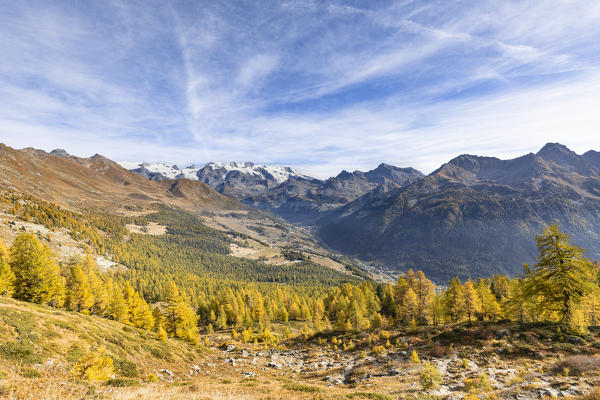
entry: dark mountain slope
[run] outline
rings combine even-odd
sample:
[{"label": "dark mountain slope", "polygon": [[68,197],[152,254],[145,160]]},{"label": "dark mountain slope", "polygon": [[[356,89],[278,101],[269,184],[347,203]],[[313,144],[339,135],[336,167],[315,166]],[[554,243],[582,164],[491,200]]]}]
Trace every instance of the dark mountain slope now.
[{"label": "dark mountain slope", "polygon": [[552,222],[558,222],[560,227],[572,235],[575,243],[587,248],[591,257],[600,257],[600,170],[588,160],[590,156],[579,156],[560,144],[548,144],[536,154],[530,154],[511,160],[465,155],[457,157],[427,177],[401,189],[372,193],[349,204],[321,220],[321,236],[332,247],[363,259],[384,264],[396,269],[421,268],[428,274],[442,281],[456,275],[463,277],[488,276],[493,273],[521,273],[523,262],[533,262],[536,253],[533,235]]},{"label": "dark mountain slope", "polygon": [[341,207],[355,200],[382,185],[388,187],[402,187],[421,179],[424,175],[412,168],[400,168],[384,164],[380,164],[376,169],[366,172],[357,171],[351,172],[343,171],[336,176],[324,181],[294,177],[290,177],[286,182],[257,196],[252,196],[241,199],[244,203],[260,209],[271,211],[293,222],[311,223],[331,211]]}]

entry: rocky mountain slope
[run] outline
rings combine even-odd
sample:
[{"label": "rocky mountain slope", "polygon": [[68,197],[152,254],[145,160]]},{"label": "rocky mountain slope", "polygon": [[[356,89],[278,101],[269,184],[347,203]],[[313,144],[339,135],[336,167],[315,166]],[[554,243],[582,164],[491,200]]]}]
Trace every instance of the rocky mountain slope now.
[{"label": "rocky mountain slope", "polygon": [[206,183],[220,193],[233,197],[255,208],[271,211],[292,222],[311,223],[325,213],[340,207],[364,195],[370,191],[382,185],[387,188],[407,185],[423,177],[420,172],[412,168],[400,168],[381,163],[377,168],[367,172],[357,171],[351,172],[343,171],[336,176],[323,181],[304,175],[289,167],[271,166],[259,166],[249,162],[241,163],[210,163],[201,168],[191,167],[180,169],[174,165],[120,162],[121,166],[149,179],[159,181],[181,178],[196,180]]},{"label": "rocky mountain slope", "polygon": [[259,194],[284,182],[291,177],[306,179],[312,179],[289,167],[256,165],[251,162],[239,162],[221,163],[211,162],[202,167],[197,167],[193,165],[180,170],[176,165],[169,165],[158,163],[153,164],[142,162],[119,162],[120,165],[129,170],[152,180],[160,181],[184,178],[192,180],[198,180],[212,187],[219,192],[240,199],[252,195]]},{"label": "rocky mountain slope", "polygon": [[138,216],[156,212],[164,207],[181,209],[190,212],[208,227],[255,239],[249,242],[260,249],[244,247],[246,240],[241,240],[232,252],[236,256],[256,259],[268,256],[268,263],[283,264],[288,261],[280,257],[282,249],[292,246],[306,255],[310,254],[315,263],[337,270],[347,272],[345,266],[331,257],[338,258],[328,250],[323,249],[315,238],[306,230],[295,226],[270,214],[248,207],[232,197],[223,195],[201,181],[180,178],[169,180],[152,180],[124,168],[118,164],[100,155],[84,158],[69,155],[63,150],[45,151],[29,148],[19,150],[0,144],[0,192],[12,191],[32,195],[38,198],[75,211],[96,210],[122,216]]},{"label": "rocky mountain slope", "polygon": [[138,209],[151,207],[157,204],[169,204],[196,211],[239,210],[246,208],[240,203],[217,192],[204,183],[178,180],[163,182],[154,182],[123,168],[116,163],[98,154],[88,158],[72,156],[61,150],[56,150],[50,153],[31,148],[19,150],[0,144],[0,189],[10,189],[23,193],[28,193],[55,203],[68,206],[80,206],[100,208],[106,210],[127,212]]},{"label": "rocky mountain slope", "polygon": [[290,221],[304,223],[313,223],[327,213],[351,202],[379,187],[386,188],[403,187],[420,179],[424,176],[418,171],[412,168],[400,168],[385,164],[381,164],[376,169],[366,172],[357,171],[351,172],[343,171],[336,176],[323,181],[301,178],[292,178],[278,186],[259,195],[241,199],[244,203],[260,209],[272,211]]},{"label": "rocky mountain slope", "polygon": [[522,262],[534,262],[536,253],[533,236],[546,225],[557,222],[561,229],[569,233],[576,244],[588,249],[588,257],[600,258],[600,167],[598,152],[590,151],[581,157],[560,144],[547,144],[536,154],[530,154],[511,160],[465,155],[455,158],[425,178],[405,187],[369,194],[320,219],[320,232],[323,239],[334,248],[373,262],[382,263],[396,269],[420,268],[441,282],[457,275],[464,278],[469,277],[488,276],[494,273],[516,274],[522,272]]}]

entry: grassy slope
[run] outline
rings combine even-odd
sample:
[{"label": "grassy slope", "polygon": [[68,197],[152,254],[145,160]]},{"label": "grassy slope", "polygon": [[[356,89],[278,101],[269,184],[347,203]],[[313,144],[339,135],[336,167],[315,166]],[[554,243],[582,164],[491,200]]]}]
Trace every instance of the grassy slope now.
[{"label": "grassy slope", "polygon": [[[102,399],[282,399],[377,399],[412,398],[423,392],[418,382],[420,365],[409,363],[406,352],[415,349],[422,360],[430,359],[436,365],[446,365],[448,370],[443,376],[445,385],[455,386],[456,395],[466,395],[464,378],[479,380],[480,375],[491,368],[501,384],[498,391],[485,392],[485,395],[512,396],[518,393],[548,387],[597,387],[600,383],[600,362],[597,357],[600,347],[600,329],[594,329],[575,343],[554,324],[535,324],[521,325],[514,323],[462,325],[393,330],[389,332],[390,346],[381,354],[374,354],[372,347],[387,342],[383,332],[353,334],[327,333],[304,340],[297,338],[286,341],[279,350],[280,354],[301,354],[304,361],[301,374],[287,367],[276,369],[269,367],[270,351],[261,346],[234,342],[236,349],[230,352],[220,350],[231,342],[228,332],[217,332],[208,336],[211,346],[195,348],[183,342],[170,339],[165,342],[157,341],[152,334],[112,321],[0,297],[0,398],[41,400]],[[137,377],[129,378],[122,371],[116,375],[130,386],[117,387],[104,383],[77,382],[69,377],[70,366],[89,349],[102,344],[113,358],[134,363],[139,373]],[[562,377],[561,360],[567,360],[572,375],[583,360],[594,367],[585,371],[585,375]],[[173,381],[146,382],[148,375],[166,367],[175,374]],[[346,384],[330,385],[328,377],[343,373],[347,365],[354,365]],[[345,351],[330,345],[335,337],[344,343],[355,342],[355,348]],[[325,370],[311,368],[324,362],[338,365]],[[199,366],[199,373],[188,375],[193,364]],[[469,367],[465,369],[463,358],[468,359]],[[41,375],[32,379],[32,371]],[[511,333],[503,337],[502,329]],[[242,356],[242,350],[250,354]]]},{"label": "grassy slope", "polygon": [[[293,383],[289,378],[277,378],[269,375],[253,378],[244,378],[239,371],[224,361],[226,354],[214,347],[194,347],[182,341],[172,339],[162,342],[155,339],[155,335],[114,321],[0,297],[0,398],[47,400],[92,399],[226,399],[290,398],[311,399],[317,393],[325,399],[340,398],[340,392],[334,388]],[[118,360],[126,360],[135,364],[139,373],[137,377],[131,379],[118,372],[116,376],[131,386],[116,387],[103,383],[92,383],[76,381],[68,376],[73,363],[89,349],[105,345],[109,356]],[[162,369],[168,369],[175,374],[174,381],[147,382],[147,376]],[[218,333],[211,336],[212,343],[222,343],[227,339]],[[202,365],[201,373],[189,376],[191,366]],[[29,377],[32,370],[38,371],[41,376],[34,378]],[[262,369],[256,367],[257,373]]]}]

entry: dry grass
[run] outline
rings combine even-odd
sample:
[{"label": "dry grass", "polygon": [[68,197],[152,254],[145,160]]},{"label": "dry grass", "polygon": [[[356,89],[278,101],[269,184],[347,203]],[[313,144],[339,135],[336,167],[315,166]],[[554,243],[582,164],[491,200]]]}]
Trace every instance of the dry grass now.
[{"label": "dry grass", "polygon": [[166,234],[166,226],[158,224],[154,222],[148,222],[147,226],[143,226],[132,224],[127,224],[126,227],[131,233],[143,234],[160,236]]}]

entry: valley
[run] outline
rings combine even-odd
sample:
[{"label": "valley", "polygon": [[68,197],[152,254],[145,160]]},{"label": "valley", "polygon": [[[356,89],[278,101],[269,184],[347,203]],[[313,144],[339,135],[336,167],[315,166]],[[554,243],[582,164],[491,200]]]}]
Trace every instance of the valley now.
[{"label": "valley", "polygon": [[[371,216],[400,201],[404,208],[426,209],[424,201],[445,205],[438,192],[457,197],[461,210],[482,226],[488,226],[488,213],[481,206],[493,196],[501,207],[503,190],[522,202],[533,184],[545,207],[560,199],[543,188],[549,184],[564,203],[578,201],[578,207],[595,207],[597,168],[586,162],[571,166],[578,157],[557,146],[531,158],[543,168],[530,179],[509,183],[522,189],[508,189],[506,161],[466,157],[455,159],[431,175],[401,185],[384,179],[365,194],[320,213],[316,223],[301,225],[227,197],[203,183],[185,178],[154,180],[137,175],[98,155],[91,159],[4,147],[0,226],[0,234],[8,249],[0,248],[0,391],[10,399],[132,399],[242,398],[255,399],[469,399],[473,398],[536,399],[544,396],[593,399],[600,381],[600,338],[596,323],[600,318],[599,265],[571,243],[593,243],[593,239],[562,233],[557,225],[546,226],[544,219],[521,232],[500,248],[496,230],[475,231],[491,244],[480,246],[482,251],[514,249],[518,241],[533,241],[542,261],[554,245],[566,251],[573,269],[572,300],[565,303],[554,291],[563,278],[539,279],[555,261],[535,263],[516,278],[496,264],[493,275],[484,268],[446,264],[443,273],[428,267],[404,270],[378,263],[368,265],[330,250],[313,233],[361,248],[369,242],[359,237],[374,221],[335,233],[332,227],[358,216],[392,226],[394,220]],[[595,217],[575,208],[578,223],[588,222],[593,236]],[[346,187],[355,189],[367,181],[351,178]],[[426,189],[428,199],[406,200]],[[449,224],[440,210],[435,223]],[[407,234],[420,225],[402,224]],[[460,280],[463,272],[483,277]],[[32,174],[25,165],[45,166]],[[461,255],[479,255],[456,246]],[[527,260],[526,251],[510,255]],[[436,256],[436,246],[429,245],[428,254]],[[281,190],[293,177],[271,190]],[[353,173],[359,177],[380,175]],[[521,225],[529,220],[521,214]]]}]

